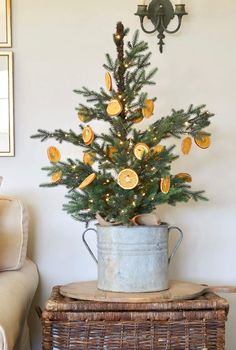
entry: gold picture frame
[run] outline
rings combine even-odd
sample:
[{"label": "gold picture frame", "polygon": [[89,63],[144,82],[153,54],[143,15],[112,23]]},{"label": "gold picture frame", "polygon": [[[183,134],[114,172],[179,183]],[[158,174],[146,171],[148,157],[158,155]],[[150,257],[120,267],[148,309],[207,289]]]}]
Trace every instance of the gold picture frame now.
[{"label": "gold picture frame", "polygon": [[12,42],[11,23],[11,0],[0,0],[0,48],[8,48],[12,47]]},{"label": "gold picture frame", "polygon": [[2,51],[0,54],[0,157],[7,157],[14,156],[14,124],[13,89],[13,52]]}]

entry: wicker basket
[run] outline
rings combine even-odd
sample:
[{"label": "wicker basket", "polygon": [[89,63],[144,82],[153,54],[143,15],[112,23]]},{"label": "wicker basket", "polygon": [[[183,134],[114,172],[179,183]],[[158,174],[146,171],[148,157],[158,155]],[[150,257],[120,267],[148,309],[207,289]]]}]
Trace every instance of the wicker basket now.
[{"label": "wicker basket", "polygon": [[59,293],[59,287],[54,287],[50,298],[42,315],[43,337],[43,350],[50,350],[120,350],[219,350],[225,350],[225,323],[228,311],[228,302],[212,293],[208,293],[194,300],[160,303],[136,304],[92,302],[78,300],[62,297]]}]

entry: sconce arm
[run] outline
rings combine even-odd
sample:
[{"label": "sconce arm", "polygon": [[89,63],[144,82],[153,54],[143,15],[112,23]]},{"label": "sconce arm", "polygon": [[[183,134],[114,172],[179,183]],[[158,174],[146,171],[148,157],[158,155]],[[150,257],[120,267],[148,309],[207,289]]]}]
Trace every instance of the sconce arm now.
[{"label": "sconce arm", "polygon": [[163,21],[163,16],[159,16],[158,19],[157,23],[154,29],[149,31],[150,30],[146,30],[144,27],[144,18],[145,18],[143,15],[141,18],[140,16],[140,21],[141,27],[144,32],[148,34],[152,34],[156,32],[158,28]]},{"label": "sconce arm", "polygon": [[169,34],[173,34],[177,32],[178,32],[179,28],[180,29],[182,22],[182,17],[184,16],[180,15],[176,15],[178,16],[178,24],[176,29],[174,30],[168,30],[168,29],[164,27],[163,18],[162,16],[161,21],[161,25],[164,31]]}]

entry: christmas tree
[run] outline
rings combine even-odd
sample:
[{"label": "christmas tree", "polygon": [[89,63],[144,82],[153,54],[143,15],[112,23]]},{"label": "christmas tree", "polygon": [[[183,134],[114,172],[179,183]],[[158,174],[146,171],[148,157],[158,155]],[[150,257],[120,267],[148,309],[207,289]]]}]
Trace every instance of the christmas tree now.
[{"label": "christmas tree", "polygon": [[[144,132],[135,127],[145,118],[149,118],[153,116],[155,98],[151,98],[141,89],[156,83],[152,80],[157,70],[157,68],[149,70],[151,53],[149,52],[147,43],[139,40],[138,30],[134,35],[132,41],[128,41],[124,48],[124,39],[129,31],[119,22],[113,37],[117,50],[117,57],[114,61],[108,53],[104,66],[106,70],[105,79],[106,89],[101,88],[98,93],[85,87],[74,92],[86,98],[88,104],[79,104],[78,111],[78,116],[81,122],[81,133],[76,134],[73,130],[65,131],[60,129],[50,132],[41,129],[31,138],[38,138],[44,141],[53,138],[60,143],[66,141],[83,148],[84,152],[83,160],[69,158],[65,161],[61,161],[60,151],[54,146],[48,147],[48,155],[51,165],[44,168],[51,178],[51,182],[40,186],[54,187],[62,185],[68,189],[68,203],[64,205],[64,209],[75,219],[86,223],[95,219],[97,213],[108,222],[129,225],[134,223],[133,218],[138,215],[152,212],[157,206],[166,203],[174,206],[177,202],[188,202],[192,197],[195,201],[207,199],[203,196],[203,191],[192,191],[190,183],[192,179],[188,173],[171,174],[171,163],[179,157],[173,153],[175,145],[168,147],[163,145],[163,141],[171,137],[182,139],[182,154],[188,154],[192,145],[192,139],[200,148],[207,148],[210,144],[210,134],[204,130],[210,123],[210,119],[213,115],[205,109],[205,104],[196,107],[190,106],[187,111],[181,110],[172,110],[170,115],[160,118],[152,124]],[[109,123],[109,133],[97,135],[88,124],[92,120],[98,119]]]}]

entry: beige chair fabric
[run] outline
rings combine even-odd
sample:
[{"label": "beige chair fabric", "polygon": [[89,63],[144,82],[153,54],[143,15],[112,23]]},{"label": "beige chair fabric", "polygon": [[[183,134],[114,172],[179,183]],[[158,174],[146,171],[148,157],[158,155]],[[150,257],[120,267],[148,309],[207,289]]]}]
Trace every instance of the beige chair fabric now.
[{"label": "beige chair fabric", "polygon": [[7,197],[0,197],[0,271],[16,270],[20,269],[23,265],[26,257],[27,248],[28,232],[28,216],[24,207],[22,203],[18,200],[13,198]]},{"label": "beige chair fabric", "polygon": [[27,319],[30,306],[38,284],[38,274],[37,269],[34,263],[27,258],[22,268],[18,271],[6,271],[0,273],[0,350],[30,350],[29,335],[27,323]]}]

